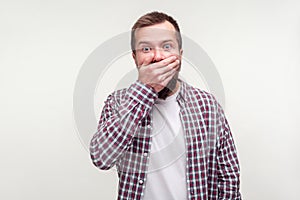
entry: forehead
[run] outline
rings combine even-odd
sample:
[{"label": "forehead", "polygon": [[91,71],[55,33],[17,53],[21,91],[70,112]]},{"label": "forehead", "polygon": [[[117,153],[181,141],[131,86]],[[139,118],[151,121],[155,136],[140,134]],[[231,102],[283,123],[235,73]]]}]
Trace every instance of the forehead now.
[{"label": "forehead", "polygon": [[165,22],[158,24],[153,25],[141,28],[138,28],[135,32],[135,37],[136,43],[147,41],[148,42],[152,42],[168,40],[176,40],[176,31],[174,27],[170,22],[166,21]]}]

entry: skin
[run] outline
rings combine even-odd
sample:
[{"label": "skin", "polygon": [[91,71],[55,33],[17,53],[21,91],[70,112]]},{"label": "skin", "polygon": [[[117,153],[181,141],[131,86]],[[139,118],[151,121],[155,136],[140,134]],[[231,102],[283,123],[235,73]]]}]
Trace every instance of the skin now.
[{"label": "skin", "polygon": [[[173,25],[170,22],[166,21],[165,22],[158,24],[141,28],[136,30],[135,35],[135,43],[136,53],[132,55],[137,67],[138,71],[138,80],[143,83],[152,87],[156,92],[160,92],[164,88],[165,88],[172,78],[172,77],[177,76],[180,70],[180,66],[182,57],[182,49],[179,49],[178,42],[176,38],[176,31]],[[176,86],[172,93],[169,94],[169,96],[176,92],[179,87],[179,83],[177,80]]]}]

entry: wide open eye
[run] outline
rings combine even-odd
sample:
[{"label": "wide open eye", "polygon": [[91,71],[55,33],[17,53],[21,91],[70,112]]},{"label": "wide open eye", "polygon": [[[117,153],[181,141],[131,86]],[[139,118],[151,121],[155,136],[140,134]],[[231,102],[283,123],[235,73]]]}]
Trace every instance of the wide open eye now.
[{"label": "wide open eye", "polygon": [[164,50],[171,50],[172,48],[171,44],[164,44],[163,47]]},{"label": "wide open eye", "polygon": [[151,51],[151,47],[143,47],[141,48],[142,52],[147,53]]}]

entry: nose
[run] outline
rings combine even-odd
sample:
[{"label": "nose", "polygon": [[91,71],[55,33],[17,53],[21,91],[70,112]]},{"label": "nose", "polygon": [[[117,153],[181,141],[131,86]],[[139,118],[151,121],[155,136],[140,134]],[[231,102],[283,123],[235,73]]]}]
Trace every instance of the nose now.
[{"label": "nose", "polygon": [[160,49],[156,49],[155,48],[154,53],[153,61],[158,62],[164,59],[165,59],[165,55],[164,55],[162,50]]}]

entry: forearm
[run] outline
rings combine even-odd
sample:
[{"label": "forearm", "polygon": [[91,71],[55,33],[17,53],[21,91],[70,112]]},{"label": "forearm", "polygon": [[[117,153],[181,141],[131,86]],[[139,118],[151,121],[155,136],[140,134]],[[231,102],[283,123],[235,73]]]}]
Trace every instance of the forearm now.
[{"label": "forearm", "polygon": [[221,200],[225,200],[229,199],[236,200],[241,200],[240,187],[240,170],[237,152],[232,134],[228,123],[222,109],[220,107],[218,113],[219,118],[218,131],[219,133],[218,146],[218,194],[219,192],[218,199]]},{"label": "forearm", "polygon": [[107,100],[102,112],[97,131],[91,141],[90,148],[90,152],[93,163],[100,169],[110,169],[122,155],[131,144],[131,142],[137,131],[139,122],[146,116],[147,116],[151,109],[157,96],[156,92],[151,88],[146,86],[139,82],[134,82],[126,91],[125,95],[121,98],[119,102],[117,100],[118,97],[111,95]]},{"label": "forearm", "polygon": [[225,200],[230,199],[235,200],[239,200],[241,199],[240,188],[240,169],[236,150],[232,137],[230,133],[227,133],[228,135],[224,144],[223,148],[219,150],[218,163],[218,181],[219,179],[218,187],[219,195],[218,199],[221,200]]}]

